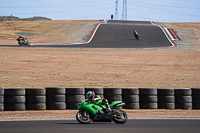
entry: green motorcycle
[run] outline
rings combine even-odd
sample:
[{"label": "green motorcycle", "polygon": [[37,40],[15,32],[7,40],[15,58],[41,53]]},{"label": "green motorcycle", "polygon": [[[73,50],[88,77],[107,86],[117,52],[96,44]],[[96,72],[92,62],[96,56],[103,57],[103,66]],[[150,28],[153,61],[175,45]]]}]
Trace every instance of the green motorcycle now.
[{"label": "green motorcycle", "polygon": [[82,101],[79,106],[79,111],[76,115],[76,118],[79,123],[84,124],[88,124],[93,121],[94,122],[111,122],[113,121],[118,124],[124,124],[127,120],[128,118],[126,112],[125,112],[122,110],[119,109],[126,104],[121,101],[115,101],[110,104],[109,104],[111,111],[107,111],[106,108],[106,106],[101,103],[103,102],[98,102],[94,104],[95,103],[90,103],[88,99],[85,99],[87,100]]}]

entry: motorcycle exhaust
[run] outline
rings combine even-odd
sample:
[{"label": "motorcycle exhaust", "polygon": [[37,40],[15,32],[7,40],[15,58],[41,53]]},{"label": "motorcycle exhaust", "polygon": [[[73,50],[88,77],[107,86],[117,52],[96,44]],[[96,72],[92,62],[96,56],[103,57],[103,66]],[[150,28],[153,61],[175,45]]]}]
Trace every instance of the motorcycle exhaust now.
[{"label": "motorcycle exhaust", "polygon": [[117,107],[124,106],[126,104],[124,103],[120,103],[122,104],[118,104]]}]

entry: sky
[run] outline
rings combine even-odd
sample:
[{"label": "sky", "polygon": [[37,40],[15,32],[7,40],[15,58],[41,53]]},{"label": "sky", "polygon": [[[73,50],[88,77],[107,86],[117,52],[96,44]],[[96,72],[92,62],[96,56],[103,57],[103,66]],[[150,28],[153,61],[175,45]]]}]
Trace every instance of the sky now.
[{"label": "sky", "polygon": [[[0,16],[8,16],[12,15],[21,18],[28,18],[36,16],[40,16],[49,18],[53,20],[93,20],[110,19],[113,13],[115,20],[115,14],[116,0],[0,0]],[[200,22],[200,0],[127,0],[127,20],[136,21],[147,21],[168,22]],[[122,18],[123,0],[118,0],[118,20],[121,20]]]}]

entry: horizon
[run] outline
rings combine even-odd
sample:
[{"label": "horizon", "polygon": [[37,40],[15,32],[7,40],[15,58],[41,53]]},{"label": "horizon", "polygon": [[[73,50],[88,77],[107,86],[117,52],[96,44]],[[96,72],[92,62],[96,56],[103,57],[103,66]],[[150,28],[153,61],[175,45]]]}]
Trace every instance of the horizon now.
[{"label": "horizon", "polygon": [[[0,8],[0,16],[15,16],[20,18],[43,17],[49,18],[53,20],[94,20],[111,19],[111,15],[114,15],[115,15],[115,9],[116,0],[103,0],[99,1],[95,0],[80,0],[79,2],[67,0],[59,0],[55,1],[41,0],[32,0],[28,1],[24,0],[12,0],[8,1],[6,0],[2,0]],[[159,0],[161,1],[155,0],[150,0],[152,1],[146,0],[141,1],[139,0],[127,0],[127,21],[144,21],[167,22],[200,22],[200,1],[196,0],[184,1],[186,0]],[[118,0],[118,20],[121,20],[122,16],[122,12],[123,0]],[[19,6],[18,6],[20,2],[24,4]],[[116,17],[114,16],[114,21]]]}]

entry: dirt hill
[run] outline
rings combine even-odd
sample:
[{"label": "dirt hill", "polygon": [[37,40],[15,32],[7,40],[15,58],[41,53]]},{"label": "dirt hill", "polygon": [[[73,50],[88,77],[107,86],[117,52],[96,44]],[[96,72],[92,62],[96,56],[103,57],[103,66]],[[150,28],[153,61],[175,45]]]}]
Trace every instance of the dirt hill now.
[{"label": "dirt hill", "polygon": [[[200,51],[199,47],[200,43],[200,23],[160,23],[164,26],[173,28],[181,39],[181,41],[176,41],[178,47],[174,48],[142,49],[50,49],[46,48],[0,47],[0,87],[6,88],[15,87],[28,87],[26,88],[35,87],[61,86],[66,87],[143,87],[166,88],[177,88],[200,87]],[[100,21],[32,21],[34,22],[26,21],[7,21],[0,23],[0,45],[17,45],[17,41],[15,39],[20,35],[17,33],[22,33],[34,44],[61,44],[81,42],[85,42],[95,26]]]},{"label": "dirt hill", "polygon": [[96,24],[100,22],[101,21],[86,21],[88,20],[82,21],[73,20],[71,21],[54,21],[48,20],[50,21],[8,21],[0,22],[0,44],[7,44],[5,45],[12,44],[17,44],[16,38],[20,35],[29,39],[29,41],[33,44],[60,44],[77,43],[81,43],[86,41],[91,33]]}]

